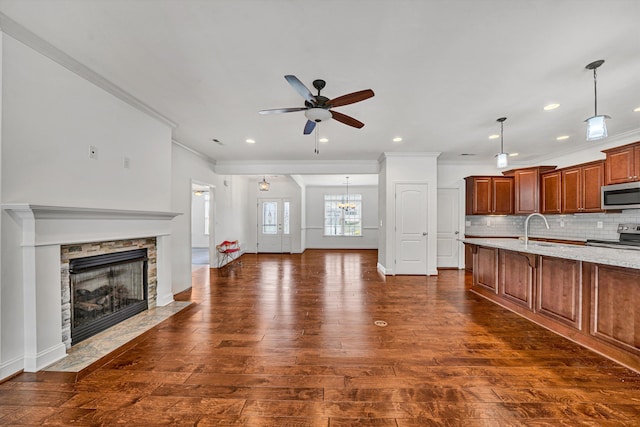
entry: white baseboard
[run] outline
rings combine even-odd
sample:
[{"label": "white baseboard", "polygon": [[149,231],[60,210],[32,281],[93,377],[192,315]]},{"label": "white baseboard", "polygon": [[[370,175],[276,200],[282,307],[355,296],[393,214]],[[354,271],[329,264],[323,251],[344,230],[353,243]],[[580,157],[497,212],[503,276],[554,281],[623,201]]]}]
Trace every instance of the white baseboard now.
[{"label": "white baseboard", "polygon": [[24,361],[22,357],[19,357],[12,360],[7,361],[0,364],[0,382],[18,373],[22,370],[24,365]]},{"label": "white baseboard", "polygon": [[65,344],[62,342],[45,350],[40,352],[35,356],[24,356],[24,372],[36,372],[66,357],[67,356]]}]

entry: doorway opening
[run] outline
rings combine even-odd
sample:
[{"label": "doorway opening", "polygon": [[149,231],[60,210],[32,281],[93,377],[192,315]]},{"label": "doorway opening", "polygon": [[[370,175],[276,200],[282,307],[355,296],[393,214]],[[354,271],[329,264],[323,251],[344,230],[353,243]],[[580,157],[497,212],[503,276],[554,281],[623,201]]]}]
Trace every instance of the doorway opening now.
[{"label": "doorway opening", "polygon": [[192,265],[208,265],[215,264],[214,211],[215,204],[214,195],[214,187],[209,184],[199,183],[192,180],[191,187],[191,260]]}]

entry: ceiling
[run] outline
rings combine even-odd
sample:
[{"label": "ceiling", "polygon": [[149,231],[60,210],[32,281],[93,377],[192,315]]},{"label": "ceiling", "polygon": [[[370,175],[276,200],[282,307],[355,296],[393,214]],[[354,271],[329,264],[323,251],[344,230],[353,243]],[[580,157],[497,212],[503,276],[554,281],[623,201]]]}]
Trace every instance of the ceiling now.
[{"label": "ceiling", "polygon": [[[173,132],[174,140],[219,162],[377,160],[382,152],[441,152],[440,162],[492,162],[500,143],[487,137],[500,132],[496,119],[506,115],[504,134],[505,152],[519,152],[518,162],[531,163],[551,153],[564,154],[587,147],[584,119],[594,114],[593,75],[584,65],[601,58],[607,61],[598,71],[598,113],[610,115],[609,136],[627,134],[640,128],[640,84],[640,0],[467,0],[323,0],[128,0],[0,0],[0,11],[177,124]],[[306,120],[302,112],[274,115],[258,115],[261,109],[303,106],[304,99],[284,80],[285,74],[293,74],[312,90],[312,80],[320,78],[328,82],[322,94],[330,98],[371,87],[376,93],[374,98],[335,109],[366,123],[360,130],[332,120],[319,125],[318,137],[329,138],[314,155],[315,135],[302,135]],[[543,111],[544,105],[559,102],[557,110]],[[560,135],[570,136],[565,142],[555,140]],[[391,141],[399,135],[403,142]]]}]

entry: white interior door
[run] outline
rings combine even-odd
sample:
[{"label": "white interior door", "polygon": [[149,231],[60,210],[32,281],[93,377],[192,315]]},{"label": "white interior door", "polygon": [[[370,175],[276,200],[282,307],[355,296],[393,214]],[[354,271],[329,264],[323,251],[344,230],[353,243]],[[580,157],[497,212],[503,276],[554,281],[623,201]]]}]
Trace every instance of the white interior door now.
[{"label": "white interior door", "polygon": [[427,206],[427,184],[396,184],[395,191],[395,265],[394,274],[427,275],[428,235]]},{"label": "white interior door", "polygon": [[461,242],[458,241],[459,235],[460,214],[459,189],[455,188],[440,188],[437,192],[437,207],[438,211],[437,224],[437,266],[447,268],[459,268],[460,264]]},{"label": "white interior door", "polygon": [[258,202],[258,253],[291,253],[291,232],[290,228],[291,222],[291,203],[289,199],[271,198],[260,198]]}]

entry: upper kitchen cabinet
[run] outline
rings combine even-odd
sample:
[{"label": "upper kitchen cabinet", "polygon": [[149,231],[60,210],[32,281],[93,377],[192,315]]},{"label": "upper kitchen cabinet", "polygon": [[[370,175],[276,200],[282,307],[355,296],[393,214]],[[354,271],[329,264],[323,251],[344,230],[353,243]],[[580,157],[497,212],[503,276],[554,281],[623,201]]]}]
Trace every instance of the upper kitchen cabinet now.
[{"label": "upper kitchen cabinet", "polygon": [[466,215],[504,215],[513,214],[514,202],[513,192],[514,184],[514,179],[511,177],[493,176],[471,176],[466,178]]},{"label": "upper kitchen cabinet", "polygon": [[562,185],[562,213],[578,213],[601,212],[601,200],[600,189],[604,182],[604,174],[605,168],[604,161],[597,161],[562,169],[561,181]]},{"label": "upper kitchen cabinet", "polygon": [[536,212],[540,212],[540,177],[542,173],[553,170],[557,167],[554,166],[540,166],[534,167],[510,170],[502,173],[506,176],[513,176],[514,180],[514,214],[528,214]]},{"label": "upper kitchen cabinet", "polygon": [[541,174],[541,193],[540,197],[541,209],[541,213],[546,214],[560,214],[562,210],[562,190],[561,179],[562,173],[559,169]]},{"label": "upper kitchen cabinet", "polygon": [[640,181],[640,142],[626,145],[602,151],[606,154],[605,171],[605,185],[615,184],[629,182]]}]

